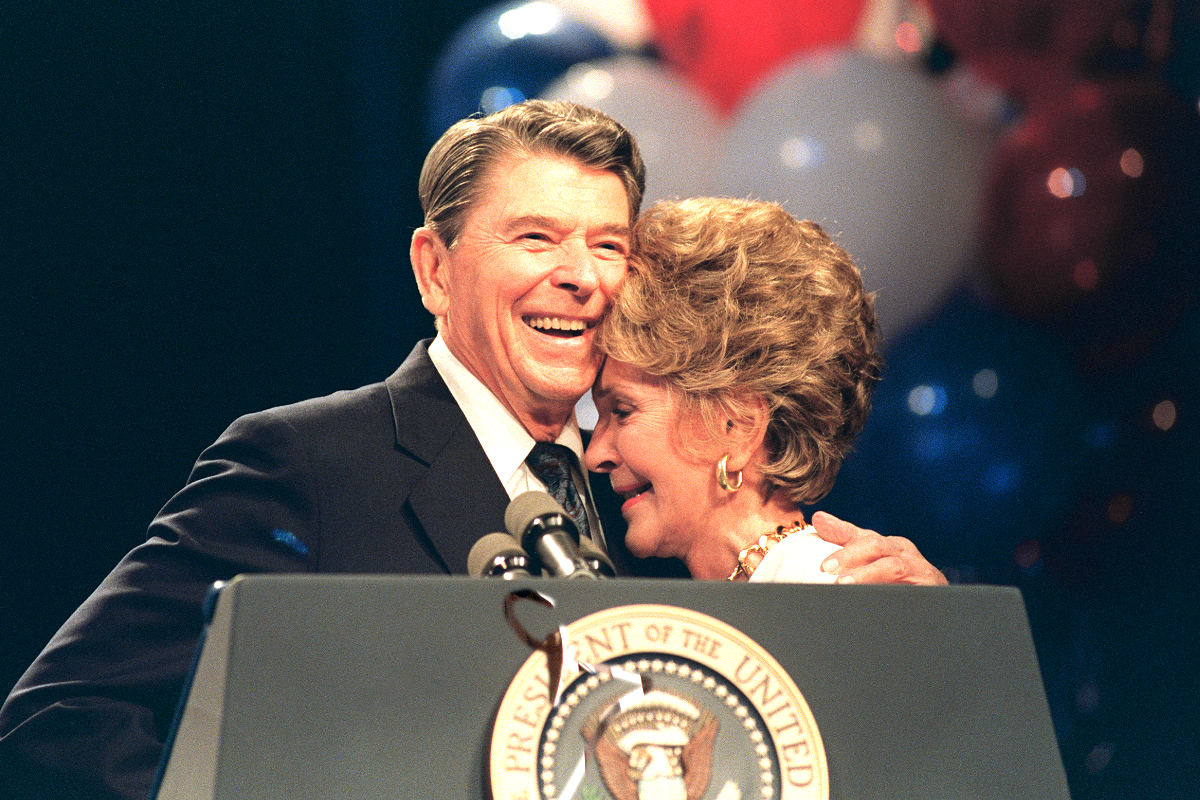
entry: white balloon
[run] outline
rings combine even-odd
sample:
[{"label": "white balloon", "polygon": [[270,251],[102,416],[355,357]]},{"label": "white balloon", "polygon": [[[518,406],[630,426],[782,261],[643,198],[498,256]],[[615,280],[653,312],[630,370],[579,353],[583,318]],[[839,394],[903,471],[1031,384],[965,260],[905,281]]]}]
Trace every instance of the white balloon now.
[{"label": "white balloon", "polygon": [[653,33],[650,17],[639,0],[549,0],[552,4],[588,23],[616,45],[627,50],[636,50],[650,43]]},{"label": "white balloon", "polygon": [[577,64],[542,92],[542,98],[576,102],[601,110],[621,122],[635,137],[646,165],[647,183],[645,197],[646,204],[661,199],[713,193],[713,166],[721,135],[716,111],[701,94],[682,78],[655,61],[637,56],[621,56],[615,58]]},{"label": "white balloon", "polygon": [[885,337],[891,339],[932,313],[949,291],[967,274],[974,260],[978,214],[987,164],[994,142],[993,132],[956,114],[940,94],[936,80],[908,62],[885,61],[853,49],[811,53],[775,72],[738,111],[719,159],[716,182],[720,194],[776,201],[797,217],[815,220],[850,253],[862,270],[867,289],[878,292],[877,311]]}]

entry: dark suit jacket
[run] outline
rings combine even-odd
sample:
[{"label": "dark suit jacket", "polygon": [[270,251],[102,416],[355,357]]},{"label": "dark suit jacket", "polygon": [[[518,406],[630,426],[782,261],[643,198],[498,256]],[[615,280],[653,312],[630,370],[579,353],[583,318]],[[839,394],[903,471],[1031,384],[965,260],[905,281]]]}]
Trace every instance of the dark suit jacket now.
[{"label": "dark suit jacket", "polygon": [[[185,487],[167,503],[151,524],[147,541],[132,550],[66,623],[18,683],[0,712],[0,786],[12,787],[9,796],[131,799],[147,797],[203,624],[202,604],[211,584],[241,573],[271,571],[345,573],[465,573],[468,550],[481,535],[502,530],[507,496],[470,427],[428,357],[423,341],[392,376],[380,383],[242,417],[201,454]],[[606,480],[592,481],[612,556],[621,574],[669,574],[674,566],[635,560],[622,549],[623,523]]]}]

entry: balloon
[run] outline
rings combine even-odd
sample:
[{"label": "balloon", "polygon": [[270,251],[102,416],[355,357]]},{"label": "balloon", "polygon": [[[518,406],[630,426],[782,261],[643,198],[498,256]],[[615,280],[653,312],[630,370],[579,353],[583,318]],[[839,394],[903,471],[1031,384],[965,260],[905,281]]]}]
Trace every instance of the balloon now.
[{"label": "balloon", "polygon": [[563,9],[567,13],[586,22],[603,34],[621,50],[631,52],[643,49],[651,43],[652,30],[649,16],[640,0],[604,0],[600,2],[593,0],[549,0],[555,5]]},{"label": "balloon", "polygon": [[1090,411],[1083,388],[1064,349],[1051,335],[989,307],[968,292],[958,292],[932,318],[893,343],[868,423],[822,508],[883,533],[910,537],[935,566],[954,569],[961,578],[993,580],[1012,568],[1016,546],[1029,539],[1037,540],[1060,524],[1078,489],[1088,456],[1086,432]]},{"label": "balloon", "polygon": [[646,164],[647,180],[645,203],[671,197],[685,197],[712,193],[711,172],[721,133],[715,111],[707,100],[684,80],[656,62],[641,57],[626,56],[576,65],[543,92],[545,98],[578,102],[606,112],[627,127],[635,136]]},{"label": "balloon", "polygon": [[1200,537],[1196,536],[1193,503],[1200,480],[1200,419],[1186,411],[1200,406],[1200,363],[1195,356],[1200,350],[1200,305],[1193,304],[1167,337],[1138,365],[1092,378],[1092,395],[1097,411],[1088,438],[1097,445],[1090,453],[1086,485],[1059,536],[1046,543],[1048,567],[1066,584],[1101,593],[1147,586],[1178,587],[1189,607],[1194,607],[1192,567],[1200,556]]},{"label": "balloon", "polygon": [[985,273],[1000,303],[1021,316],[1045,322],[1074,341],[1088,369],[1122,367],[1156,341],[1183,310],[1195,286],[1194,247],[1200,222],[1197,200],[1200,183],[1195,154],[1200,153],[1200,129],[1194,113],[1160,83],[1141,79],[1101,83],[1082,82],[1055,102],[1036,104],[997,149],[986,195],[981,249]]},{"label": "balloon", "polygon": [[886,337],[895,337],[933,310],[972,262],[983,177],[994,139],[990,130],[969,124],[944,102],[933,79],[905,63],[886,62],[862,53],[828,51],[807,56],[783,68],[744,106],[732,123],[726,148],[718,163],[717,182],[721,194],[756,197],[781,203],[794,215],[819,222],[858,262],[868,289],[878,292],[877,311]]},{"label": "balloon", "polygon": [[613,45],[599,32],[551,3],[534,0],[492,7],[471,18],[452,38],[434,65],[429,86],[427,128],[431,140],[437,138],[453,123],[476,112],[489,113],[536,95],[548,84],[576,63],[608,57],[615,53]]},{"label": "balloon", "polygon": [[1022,97],[1051,94],[1112,36],[1114,29],[1126,14],[1137,5],[1137,0],[929,0],[938,32],[960,56],[998,84]]},{"label": "balloon", "polygon": [[710,96],[722,113],[731,112],[747,93],[780,64],[799,53],[820,47],[848,44],[854,37],[866,0],[829,0],[825,2],[794,0],[741,0],[735,3],[724,0],[645,0],[645,6],[653,23],[655,40],[664,59]]}]

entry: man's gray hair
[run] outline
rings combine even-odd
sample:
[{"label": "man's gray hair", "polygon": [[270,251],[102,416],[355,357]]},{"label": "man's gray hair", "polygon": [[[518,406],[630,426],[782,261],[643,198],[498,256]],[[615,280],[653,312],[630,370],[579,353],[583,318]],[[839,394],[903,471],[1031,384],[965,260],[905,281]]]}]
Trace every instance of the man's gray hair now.
[{"label": "man's gray hair", "polygon": [[419,182],[419,194],[425,217],[424,224],[438,234],[447,247],[453,246],[461,230],[465,215],[477,200],[488,169],[504,157],[516,155],[547,155],[568,157],[587,167],[612,172],[622,180],[629,202],[630,226],[637,217],[644,192],[644,165],[634,138],[621,124],[602,112],[573,103],[530,99],[485,116],[463,119],[451,126],[432,147],[424,162]]}]

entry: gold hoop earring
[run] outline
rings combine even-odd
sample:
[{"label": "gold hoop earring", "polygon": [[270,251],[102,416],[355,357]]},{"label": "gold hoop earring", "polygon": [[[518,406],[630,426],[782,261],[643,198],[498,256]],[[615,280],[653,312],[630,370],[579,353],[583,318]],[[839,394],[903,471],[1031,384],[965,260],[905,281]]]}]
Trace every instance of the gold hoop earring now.
[{"label": "gold hoop earring", "polygon": [[717,481],[720,487],[724,490],[731,493],[735,492],[741,487],[743,478],[742,471],[738,470],[737,473],[736,483],[731,483],[727,471],[727,467],[728,453],[719,460],[717,467]]}]

